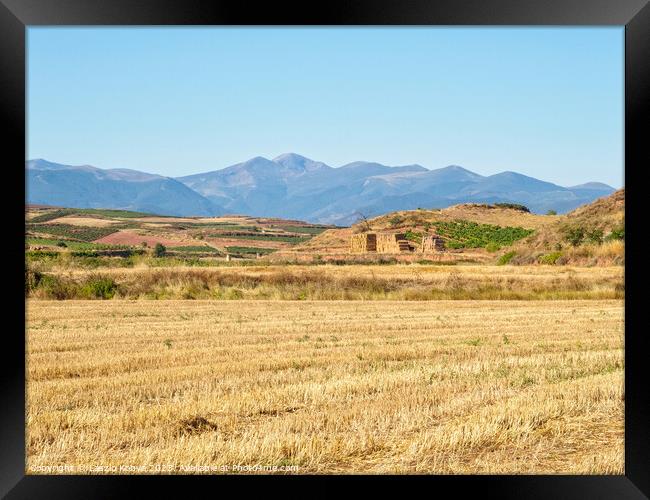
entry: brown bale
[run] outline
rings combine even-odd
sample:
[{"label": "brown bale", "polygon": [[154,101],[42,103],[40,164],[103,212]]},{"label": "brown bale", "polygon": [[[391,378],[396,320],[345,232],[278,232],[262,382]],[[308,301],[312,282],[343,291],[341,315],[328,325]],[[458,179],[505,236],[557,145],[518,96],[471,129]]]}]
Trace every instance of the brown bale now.
[{"label": "brown bale", "polygon": [[350,241],[350,253],[358,253],[375,252],[377,248],[376,245],[377,239],[377,235],[374,233],[362,233],[358,234],[352,234]]},{"label": "brown bale", "polygon": [[400,253],[400,247],[399,240],[404,240],[406,235],[399,233],[377,233],[377,253]]},{"label": "brown bale", "polygon": [[434,235],[425,235],[422,239],[421,251],[425,253],[428,252],[440,252],[444,251],[444,240],[438,235],[432,234]]}]

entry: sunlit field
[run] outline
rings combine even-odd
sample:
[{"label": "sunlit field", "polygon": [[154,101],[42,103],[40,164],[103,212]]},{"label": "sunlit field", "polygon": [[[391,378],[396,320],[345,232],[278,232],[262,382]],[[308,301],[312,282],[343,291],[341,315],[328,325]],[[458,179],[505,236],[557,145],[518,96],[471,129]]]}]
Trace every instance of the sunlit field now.
[{"label": "sunlit field", "polygon": [[[133,472],[214,473],[219,466],[273,466],[281,473],[530,473],[622,474],[624,457],[623,300],[474,300],[387,301],[117,300],[54,301],[28,299],[27,306],[27,472],[48,474],[48,467],[69,466],[64,472]],[[364,271],[381,274],[382,267]],[[123,467],[148,466],[149,470]]]}]

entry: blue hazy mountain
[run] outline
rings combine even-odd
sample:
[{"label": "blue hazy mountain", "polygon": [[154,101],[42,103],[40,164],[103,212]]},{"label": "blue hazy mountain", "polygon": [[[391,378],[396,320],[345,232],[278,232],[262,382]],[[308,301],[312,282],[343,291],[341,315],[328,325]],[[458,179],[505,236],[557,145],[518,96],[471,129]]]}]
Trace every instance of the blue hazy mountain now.
[{"label": "blue hazy mountain", "polygon": [[223,209],[175,179],[127,169],[101,169],[87,165],[81,166],[62,165],[40,159],[27,162],[26,175],[26,202],[30,203],[79,208],[100,208],[121,209],[148,212],[163,215],[210,215],[223,213]]},{"label": "blue hazy mountain", "polygon": [[104,170],[89,166],[73,167],[36,160],[27,163],[28,187],[27,202],[77,207],[123,208],[165,214],[192,215],[216,215],[231,213],[299,219],[314,222],[346,225],[356,221],[361,214],[370,217],[392,211],[419,208],[441,208],[460,203],[472,202],[487,203],[503,202],[522,203],[538,214],[553,210],[563,213],[613,192],[614,188],[605,184],[592,182],[570,187],[565,187],[514,172],[504,172],[489,176],[483,176],[456,165],[430,170],[420,165],[388,166],[373,162],[358,161],[336,168],[294,153],[287,153],[272,159],[258,157],[227,167],[174,179],[130,170],[118,169]]}]

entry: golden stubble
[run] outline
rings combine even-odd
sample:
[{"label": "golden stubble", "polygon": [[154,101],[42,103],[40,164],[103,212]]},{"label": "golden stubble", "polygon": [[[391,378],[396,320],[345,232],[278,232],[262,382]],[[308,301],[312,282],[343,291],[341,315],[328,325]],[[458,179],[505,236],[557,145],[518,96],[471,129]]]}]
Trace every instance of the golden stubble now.
[{"label": "golden stubble", "polygon": [[34,472],[36,466],[69,465],[299,465],[299,473],[531,473],[622,474],[624,454],[623,331],[623,302],[619,300],[557,301],[128,301],[27,301],[27,471]]}]

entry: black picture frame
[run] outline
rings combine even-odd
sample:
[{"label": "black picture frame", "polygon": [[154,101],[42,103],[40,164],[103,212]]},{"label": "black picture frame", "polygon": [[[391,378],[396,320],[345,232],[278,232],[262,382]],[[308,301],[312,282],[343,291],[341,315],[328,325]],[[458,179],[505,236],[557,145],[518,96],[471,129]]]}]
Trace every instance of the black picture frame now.
[{"label": "black picture frame", "polygon": [[[646,356],[644,332],[641,314],[643,266],[639,249],[641,234],[639,213],[642,207],[640,182],[634,182],[650,163],[642,127],[648,123],[650,76],[650,7],[647,0],[333,0],[311,3],[250,2],[229,0],[0,0],[0,106],[3,124],[3,163],[6,224],[12,228],[1,248],[13,262],[4,273],[16,290],[24,286],[24,178],[25,146],[25,38],[27,26],[46,25],[539,25],[625,25],[625,147],[626,189],[626,268],[634,271],[625,275],[625,476],[542,476],[374,476],[382,490],[393,488],[402,495],[413,481],[430,493],[453,489],[454,496],[472,491],[501,498],[648,498],[650,494],[650,392],[644,386]],[[132,493],[135,487],[146,487],[149,493],[160,492],[171,495],[170,483],[186,492],[190,480],[227,482],[236,487],[273,483],[292,490],[307,477],[228,477],[60,476],[25,476],[25,341],[24,335],[25,301],[13,288],[5,300],[1,388],[0,439],[1,448],[0,493],[8,498],[64,497],[111,498]],[[349,486],[362,478],[355,476],[325,478]]]}]

